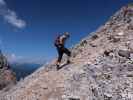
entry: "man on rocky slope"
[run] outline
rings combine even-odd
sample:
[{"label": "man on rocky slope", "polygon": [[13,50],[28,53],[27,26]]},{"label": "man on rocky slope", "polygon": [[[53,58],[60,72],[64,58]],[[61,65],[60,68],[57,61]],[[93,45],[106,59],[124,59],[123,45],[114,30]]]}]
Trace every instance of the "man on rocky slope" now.
[{"label": "man on rocky slope", "polygon": [[58,60],[56,62],[57,70],[61,69],[60,68],[60,64],[62,59],[62,57],[64,53],[68,56],[67,63],[68,65],[70,62],[70,60],[69,59],[71,55],[71,52],[65,47],[65,43],[66,41],[70,36],[71,35],[67,32],[66,32],[62,35],[60,35],[56,38],[55,43],[54,43],[58,53]]}]

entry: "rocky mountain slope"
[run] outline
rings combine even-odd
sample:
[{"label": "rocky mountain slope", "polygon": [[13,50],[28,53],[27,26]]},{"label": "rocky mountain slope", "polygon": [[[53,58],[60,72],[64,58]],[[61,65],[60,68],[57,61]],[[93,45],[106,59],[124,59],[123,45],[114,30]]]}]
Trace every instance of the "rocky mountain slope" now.
[{"label": "rocky mountain slope", "polygon": [[13,73],[9,67],[6,57],[3,55],[1,51],[0,52],[0,90],[6,91],[10,89],[16,82],[16,78],[14,73]]},{"label": "rocky mountain slope", "polygon": [[85,38],[78,44],[72,48],[72,57],[71,59],[73,63],[69,65],[64,66],[61,70],[57,71],[56,72],[55,67],[52,63],[37,70],[37,71],[20,82],[8,92],[4,92],[0,94],[0,100],[133,100],[133,5],[129,5],[124,7],[117,12],[109,20],[105,25],[101,26],[98,30]]}]

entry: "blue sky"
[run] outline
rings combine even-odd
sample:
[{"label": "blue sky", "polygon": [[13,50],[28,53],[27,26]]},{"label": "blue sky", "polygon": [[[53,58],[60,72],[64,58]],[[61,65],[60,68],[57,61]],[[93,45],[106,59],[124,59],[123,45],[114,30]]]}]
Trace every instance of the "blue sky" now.
[{"label": "blue sky", "polygon": [[17,59],[21,58],[26,59],[44,59],[48,60],[53,58],[56,57],[56,50],[53,45],[53,42],[55,37],[57,33],[61,33],[66,31],[71,33],[71,37],[69,41],[68,42],[68,48],[76,43],[82,38],[88,35],[89,33],[94,31],[108,20],[110,16],[111,16],[118,10],[123,6],[129,3],[133,2],[133,0],[0,0],[0,6],[3,10],[0,10],[0,43],[2,51],[10,55],[12,59]]}]

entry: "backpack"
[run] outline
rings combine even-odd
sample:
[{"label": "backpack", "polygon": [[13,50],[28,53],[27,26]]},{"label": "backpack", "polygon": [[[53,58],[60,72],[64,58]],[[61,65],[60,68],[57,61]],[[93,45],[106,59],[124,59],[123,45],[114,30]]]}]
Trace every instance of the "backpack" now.
[{"label": "backpack", "polygon": [[56,38],[54,42],[54,44],[56,47],[60,45],[60,39],[61,35],[59,34]]}]

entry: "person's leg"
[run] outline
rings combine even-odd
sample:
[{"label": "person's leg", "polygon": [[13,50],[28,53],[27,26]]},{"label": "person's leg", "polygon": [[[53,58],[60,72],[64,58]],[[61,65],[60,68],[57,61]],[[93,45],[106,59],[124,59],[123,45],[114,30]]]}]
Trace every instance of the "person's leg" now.
[{"label": "person's leg", "polygon": [[66,48],[64,48],[63,51],[68,57],[67,59],[67,63],[70,63],[71,52]]},{"label": "person's leg", "polygon": [[64,46],[63,51],[66,55],[70,57],[71,56],[71,52],[66,48]]},{"label": "person's leg", "polygon": [[59,68],[59,66],[61,62],[63,54],[63,52],[61,48],[57,47],[58,55],[58,59],[56,64],[57,66],[57,71]]}]

